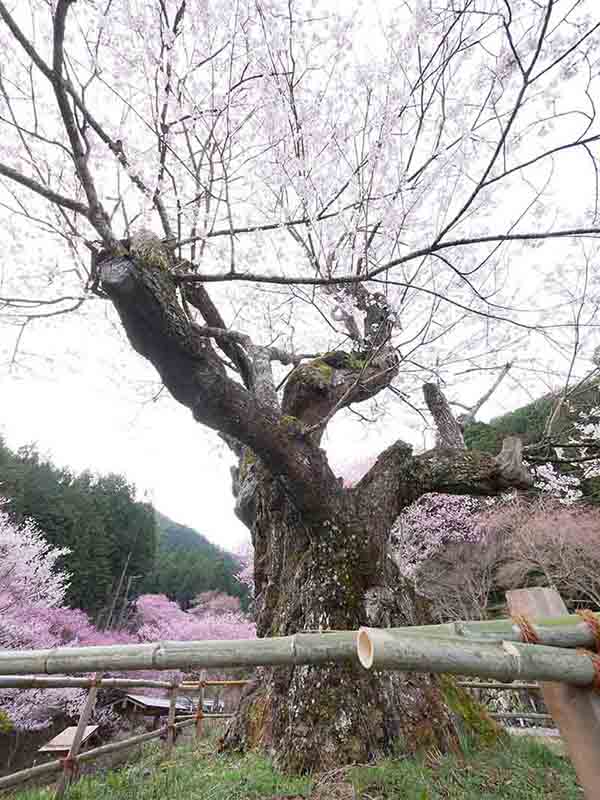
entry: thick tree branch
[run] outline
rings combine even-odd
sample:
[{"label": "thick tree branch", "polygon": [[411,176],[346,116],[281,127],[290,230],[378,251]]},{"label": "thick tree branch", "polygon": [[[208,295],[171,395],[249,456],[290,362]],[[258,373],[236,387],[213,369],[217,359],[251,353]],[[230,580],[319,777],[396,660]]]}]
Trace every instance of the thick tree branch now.
[{"label": "thick tree branch", "polygon": [[98,268],[102,288],[115,305],[132,346],[153,364],[174,398],[191,410],[196,420],[243,443],[259,457],[272,474],[281,476],[288,492],[300,510],[316,521],[331,518],[336,512],[342,492],[323,452],[288,427],[273,407],[261,403],[238,383],[228,378],[221,363],[209,346],[207,338],[199,333],[177,301],[177,289],[172,275],[158,259],[136,257],[131,255],[113,256],[104,253],[99,259]]},{"label": "thick tree branch", "polygon": [[371,398],[388,386],[398,373],[398,361],[394,353],[381,347],[379,352],[370,357],[342,352],[332,352],[296,368],[289,377],[285,387],[282,408],[284,414],[297,419],[307,426],[316,439],[320,439],[328,422],[336,412],[351,405]]},{"label": "thick tree branch", "polygon": [[[600,233],[600,226],[590,226],[550,231],[536,231],[467,237],[441,242],[436,241],[427,246],[413,250],[400,257],[390,260],[359,275],[353,273],[337,275],[329,277],[298,275],[277,275],[249,272],[239,272],[203,273],[193,272],[179,274],[178,278],[182,283],[242,281],[282,285],[300,285],[329,286],[351,284],[358,284],[371,280],[395,267],[449,248],[481,244],[492,244],[516,241],[543,241],[547,239],[564,238],[590,237]],[[273,224],[271,228],[276,229],[278,225]]]},{"label": "thick tree branch", "polygon": [[220,345],[233,342],[238,343],[249,349],[259,349],[264,351],[268,356],[270,361],[277,361],[284,365],[298,365],[302,360],[319,358],[320,354],[299,353],[298,354],[283,350],[274,346],[266,346],[256,345],[248,334],[237,331],[231,329],[208,326],[198,326],[197,331],[202,335],[215,339]]},{"label": "thick tree branch", "polygon": [[412,455],[412,448],[404,442],[397,442],[381,454],[374,465],[353,490],[363,514],[368,515],[370,526],[388,530],[401,511],[424,494],[432,492],[471,495],[496,495],[509,488],[530,489],[533,482],[531,476],[521,461],[522,445],[518,437],[509,437],[504,441],[501,453],[495,457],[487,453],[462,449],[437,448],[416,456]]}]

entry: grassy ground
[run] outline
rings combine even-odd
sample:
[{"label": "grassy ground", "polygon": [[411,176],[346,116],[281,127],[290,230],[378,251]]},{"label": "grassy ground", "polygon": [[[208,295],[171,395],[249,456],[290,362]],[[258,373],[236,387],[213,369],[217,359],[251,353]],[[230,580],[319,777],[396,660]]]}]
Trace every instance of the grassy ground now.
[{"label": "grassy ground", "polygon": [[[419,761],[398,759],[382,761],[378,765],[347,768],[315,779],[288,777],[275,770],[267,759],[254,755],[239,757],[215,755],[212,743],[181,744],[174,750],[172,758],[165,762],[158,746],[149,746],[137,763],[103,774],[85,777],[69,789],[67,800],[273,800],[308,798],[315,800],[494,800],[581,800],[583,795],[577,785],[571,764],[539,743],[512,739],[494,748],[474,751],[467,746],[462,757],[431,754]],[[54,791],[50,788],[23,791],[15,795],[15,800],[51,800]]]}]

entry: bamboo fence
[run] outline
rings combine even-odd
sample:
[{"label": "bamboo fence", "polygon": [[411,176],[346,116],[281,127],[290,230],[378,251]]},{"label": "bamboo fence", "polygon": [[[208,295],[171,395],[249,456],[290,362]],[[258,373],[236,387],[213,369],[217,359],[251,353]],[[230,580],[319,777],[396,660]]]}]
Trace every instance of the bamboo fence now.
[{"label": "bamboo fence", "polygon": [[513,682],[509,683],[493,682],[457,681],[458,686],[472,690],[492,690],[501,691],[540,691],[540,687],[538,683]]},{"label": "bamboo fence", "polygon": [[[0,671],[2,686],[7,687],[6,676],[68,674],[98,671],[132,671],[136,670],[207,669],[230,667],[285,666],[357,661],[357,639],[363,631],[332,631],[324,633],[302,633],[269,639],[189,642],[168,641],[150,644],[77,647],[62,647],[44,650],[0,651]],[[523,632],[510,619],[477,622],[463,622],[440,625],[385,629],[385,636],[400,641],[432,640],[447,646],[457,646],[457,638],[461,640],[460,647],[523,642]],[[596,641],[591,627],[576,614],[538,619],[532,627],[538,642],[554,649],[594,647]],[[495,661],[494,649],[487,651]],[[600,613],[595,616],[600,622]]]},{"label": "bamboo fence", "polygon": [[[423,627],[379,629],[363,628],[358,631],[335,631],[324,633],[304,633],[268,639],[200,642],[175,642],[97,647],[57,648],[52,650],[0,651],[0,686],[7,687],[20,679],[19,689],[31,684],[32,676],[111,671],[153,670],[306,665],[346,662],[361,664],[365,669],[414,671],[472,676],[502,681],[537,681],[567,684],[574,690],[581,686],[583,705],[571,715],[586,720],[588,737],[600,750],[600,712],[594,717],[590,688],[600,686],[600,658],[573,649],[598,646],[600,615],[595,615],[593,624],[577,615],[560,614],[540,617],[540,611],[560,612],[565,608],[557,593],[547,589],[532,589],[521,592],[529,599],[535,622],[528,621],[527,630],[512,620],[465,622]],[[205,716],[201,705],[194,718],[175,723],[172,712],[166,727],[161,730],[75,755],[78,763],[167,733],[167,748],[171,749],[175,729],[195,723],[198,731]],[[40,765],[0,780],[0,789],[37,775],[63,768],[64,759],[53,765]],[[598,766],[597,757],[586,754],[585,758],[573,759],[582,783],[591,800],[591,774]],[[202,700],[207,681],[201,680],[195,684]],[[172,711],[177,690],[171,686]],[[556,596],[560,604],[550,602]]]},{"label": "bamboo fence", "polygon": [[[168,726],[166,725],[153,731],[101,746],[80,753],[74,758],[75,764],[83,763],[139,745],[167,734]],[[4,777],[0,778],[0,791],[20,784],[30,779],[42,777],[63,771],[66,759],[62,758],[43,764],[37,765]],[[194,720],[185,720],[173,723],[173,729],[177,730],[189,727],[194,724]]]},{"label": "bamboo fence", "polygon": [[[540,684],[536,683],[515,682],[509,683],[474,681],[457,681],[457,685],[468,690],[476,692],[494,690],[492,691],[534,692],[539,693],[541,690]],[[503,721],[518,720],[526,720],[540,723],[554,721],[550,714],[524,710],[507,712],[498,711],[498,712],[488,710],[489,716],[495,719]],[[480,701],[485,705],[490,699]]]},{"label": "bamboo fence", "polygon": [[499,720],[528,720],[540,722],[548,722],[553,720],[552,716],[546,713],[528,712],[488,712],[490,717]]},{"label": "bamboo fence", "polygon": [[[539,683],[525,683],[517,681],[510,683],[499,683],[496,681],[457,681],[456,685],[468,690],[476,692],[488,692],[492,690],[495,692],[532,692],[539,693],[541,690]],[[488,714],[494,719],[503,721],[520,720],[525,720],[542,724],[545,722],[554,722],[551,714],[523,710],[517,711],[492,711],[488,709]],[[489,702],[489,696],[480,701],[486,706]]]},{"label": "bamboo fence", "polygon": [[[33,779],[57,773],[62,773],[57,784],[55,798],[59,800],[77,775],[78,765],[100,757],[122,751],[161,737],[165,736],[165,756],[169,756],[174,745],[177,730],[196,725],[196,737],[201,736],[203,729],[202,724],[205,719],[224,720],[232,717],[232,713],[204,713],[204,687],[247,685],[248,680],[201,680],[194,682],[187,681],[179,683],[141,679],[88,678],[50,677],[27,676],[22,677],[0,677],[0,688],[90,688],[67,756],[62,758],[28,768],[0,778],[0,790],[7,789]],[[97,692],[103,688],[149,688],[168,689],[170,698],[169,710],[166,724],[156,730],[80,752],[81,742],[95,704]],[[176,702],[179,694],[190,694],[200,691],[197,713],[193,715],[176,715]]]}]

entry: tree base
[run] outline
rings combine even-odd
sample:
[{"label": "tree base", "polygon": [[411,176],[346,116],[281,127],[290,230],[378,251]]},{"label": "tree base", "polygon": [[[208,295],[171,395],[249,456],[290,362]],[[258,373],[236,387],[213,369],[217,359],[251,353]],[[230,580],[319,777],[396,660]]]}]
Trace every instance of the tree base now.
[{"label": "tree base", "polygon": [[308,666],[289,669],[262,669],[254,682],[247,689],[221,743],[220,750],[244,752],[258,749],[271,756],[279,769],[296,774],[322,772],[348,764],[368,763],[388,754],[413,754],[434,749],[442,752],[459,751],[462,736],[474,738],[482,745],[490,745],[504,735],[502,729],[488,716],[487,712],[449,677],[387,672],[368,673],[352,664],[314,667]]}]

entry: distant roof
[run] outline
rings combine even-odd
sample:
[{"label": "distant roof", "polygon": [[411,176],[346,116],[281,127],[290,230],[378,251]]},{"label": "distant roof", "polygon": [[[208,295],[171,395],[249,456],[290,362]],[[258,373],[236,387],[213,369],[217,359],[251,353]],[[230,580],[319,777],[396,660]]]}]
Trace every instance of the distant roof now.
[{"label": "distant roof", "polygon": [[[133,694],[125,694],[125,699],[129,700],[138,705],[151,709],[161,709],[168,710],[170,705],[170,700],[167,698]],[[176,701],[176,710],[183,711],[189,711],[192,707],[191,702],[181,698]]]},{"label": "distant roof", "polygon": [[[77,726],[70,726],[63,731],[38,750],[41,751],[51,751],[49,752],[63,751],[68,752],[71,746]],[[98,728],[98,725],[91,725],[86,727],[82,740],[83,745]]]}]

